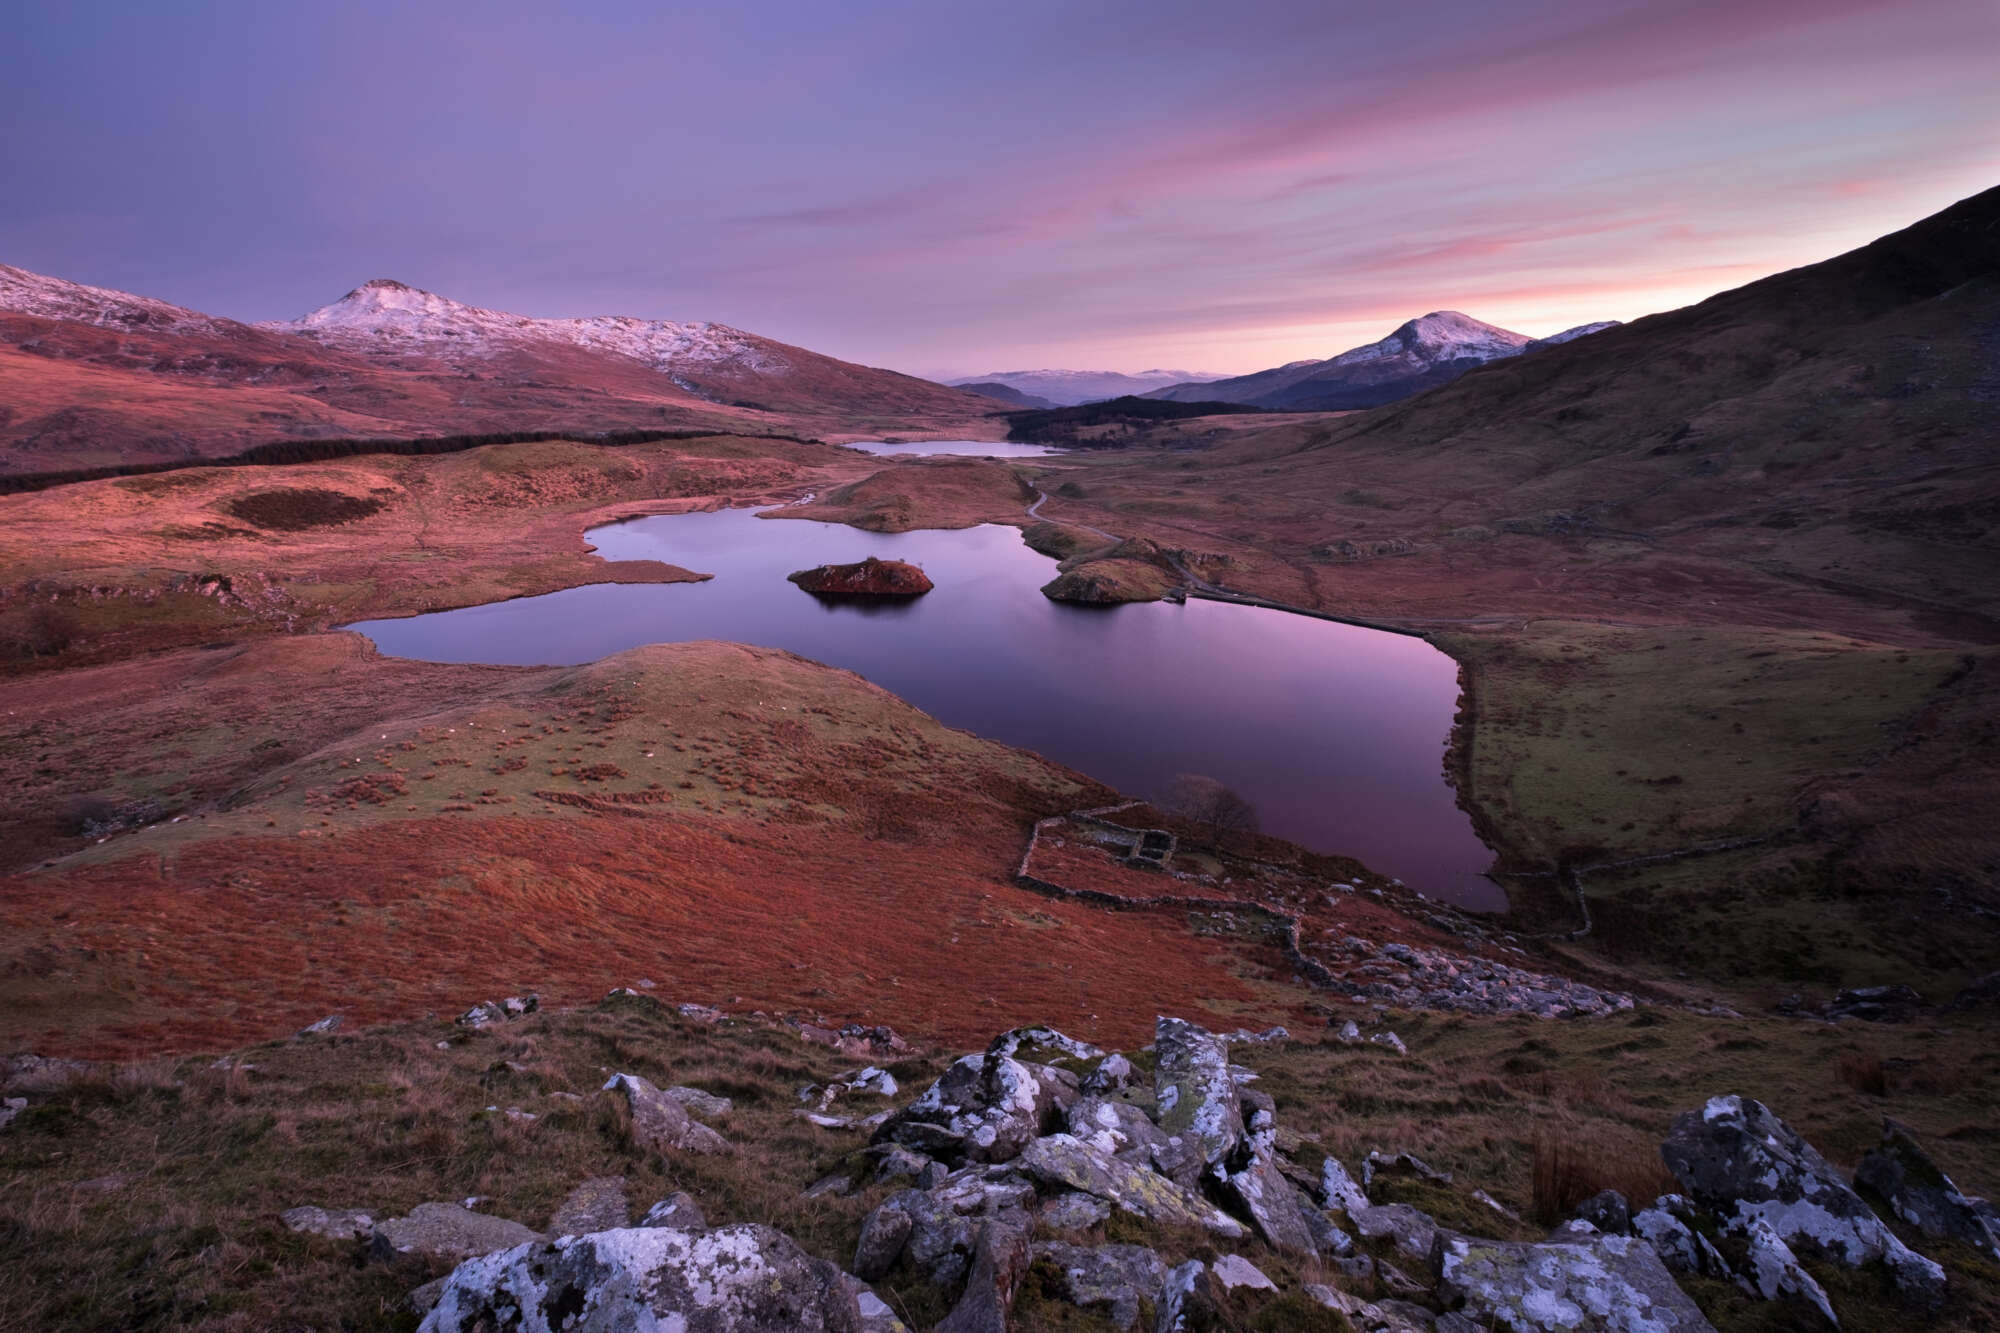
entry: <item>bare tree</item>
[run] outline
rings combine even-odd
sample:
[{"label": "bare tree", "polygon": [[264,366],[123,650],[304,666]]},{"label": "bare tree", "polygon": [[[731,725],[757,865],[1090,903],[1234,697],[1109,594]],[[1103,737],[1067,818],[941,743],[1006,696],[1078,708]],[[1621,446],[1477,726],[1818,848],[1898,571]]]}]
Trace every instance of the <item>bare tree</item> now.
[{"label": "bare tree", "polygon": [[1219,847],[1224,833],[1255,833],[1260,825],[1255,809],[1244,797],[1217,779],[1205,775],[1184,773],[1176,776],[1168,786],[1161,802],[1162,809],[1208,828],[1210,847]]}]

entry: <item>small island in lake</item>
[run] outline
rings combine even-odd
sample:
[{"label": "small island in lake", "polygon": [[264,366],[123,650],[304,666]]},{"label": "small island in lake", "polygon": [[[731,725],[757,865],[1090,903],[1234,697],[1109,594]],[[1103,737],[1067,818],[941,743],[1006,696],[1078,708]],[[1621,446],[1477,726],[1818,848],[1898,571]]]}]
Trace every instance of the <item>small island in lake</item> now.
[{"label": "small island in lake", "polygon": [[871,556],[859,562],[848,564],[831,564],[795,572],[787,580],[818,596],[881,599],[914,598],[930,591],[934,585],[919,567],[900,561],[885,561]]}]

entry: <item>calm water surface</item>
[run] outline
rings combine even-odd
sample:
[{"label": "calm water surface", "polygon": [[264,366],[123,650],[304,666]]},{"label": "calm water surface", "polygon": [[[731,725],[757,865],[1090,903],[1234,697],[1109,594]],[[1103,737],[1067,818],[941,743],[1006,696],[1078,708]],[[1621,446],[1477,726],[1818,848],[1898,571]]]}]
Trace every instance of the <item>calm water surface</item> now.
[{"label": "calm water surface", "polygon": [[1068,451],[1059,448],[1039,444],[961,440],[896,443],[877,441],[849,441],[845,447],[873,454],[889,456],[921,456],[952,455],[1003,458],[1024,458],[1054,456]]},{"label": "calm water surface", "polygon": [[[886,535],[738,509],[643,519],[595,529],[588,536],[607,560],[657,559],[716,576],[704,584],[588,586],[537,597],[353,626],[390,655],[449,662],[574,665],[645,643],[715,638],[780,648],[859,673],[950,725],[1044,754],[1131,795],[1155,794],[1177,773],[1209,774],[1236,789],[1256,807],[1263,828],[1317,850],[1351,855],[1429,894],[1483,909],[1504,906],[1504,894],[1480,873],[1492,862],[1441,772],[1443,751],[1458,698],[1455,662],[1418,639],[1268,610],[1197,601],[1086,608],[1051,602],[1037,591],[1056,571],[1008,526]],[[824,603],[784,581],[793,570],[872,555],[920,564],[938,586],[912,604],[878,605]]]}]

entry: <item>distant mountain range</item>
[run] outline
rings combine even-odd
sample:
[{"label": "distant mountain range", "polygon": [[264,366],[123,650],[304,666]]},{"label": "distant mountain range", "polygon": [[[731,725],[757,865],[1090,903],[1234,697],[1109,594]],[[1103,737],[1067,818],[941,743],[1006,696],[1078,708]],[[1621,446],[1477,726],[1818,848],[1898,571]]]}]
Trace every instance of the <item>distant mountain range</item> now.
[{"label": "distant mountain range", "polygon": [[954,386],[1016,407],[1041,410],[1052,409],[1059,405],[1050,400],[1026,393],[1009,385],[994,381],[962,382]]},{"label": "distant mountain range", "polygon": [[1560,344],[1614,326],[1616,321],[1582,325],[1539,340],[1489,324],[1455,311],[1437,311],[1406,322],[1383,339],[1323,360],[1305,360],[1239,377],[1174,384],[1143,395],[1177,402],[1222,402],[1283,410],[1352,410],[1394,402],[1451,381],[1476,366],[1546,346]]},{"label": "distant mountain range", "polygon": [[1221,375],[1179,370],[1156,369],[1132,373],[1046,369],[1029,371],[997,372],[949,382],[955,387],[992,386],[997,385],[1043,401],[1028,406],[1068,406],[1131,395],[1142,396],[1164,387],[1222,379]]},{"label": "distant mountain range", "polygon": [[886,370],[855,365],[720,324],[656,321],[618,316],[546,320],[475,307],[390,280],[373,280],[299,319],[252,325],[147,298],[0,265],[0,472],[52,470],[219,455],[281,438],[394,437],[546,429],[874,430],[912,424],[968,423],[991,414],[993,400]]}]

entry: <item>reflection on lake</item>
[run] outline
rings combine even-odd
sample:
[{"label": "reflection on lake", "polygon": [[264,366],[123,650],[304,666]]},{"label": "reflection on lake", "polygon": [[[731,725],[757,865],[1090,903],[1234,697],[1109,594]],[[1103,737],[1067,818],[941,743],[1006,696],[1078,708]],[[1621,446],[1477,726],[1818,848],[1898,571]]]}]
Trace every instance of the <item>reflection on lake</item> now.
[{"label": "reflection on lake", "polygon": [[[1253,803],[1264,829],[1320,851],[1348,854],[1433,896],[1480,908],[1504,907],[1504,893],[1480,874],[1492,862],[1442,773],[1442,757],[1459,696],[1454,660],[1418,639],[1263,609],[1198,601],[1087,608],[1051,602],[1037,591],[1055,569],[1007,526],[885,534],[737,509],[642,519],[592,530],[590,537],[607,560],[655,559],[716,575],[701,585],[596,585],[477,607],[353,625],[391,655],[451,662],[573,665],[644,643],[720,639],[781,648],[859,673],[953,726],[1033,750],[1133,795],[1158,794],[1177,773],[1201,773],[1224,781]],[[919,564],[938,586],[914,603],[862,605],[821,601],[784,581],[793,570],[872,555]]]}]

